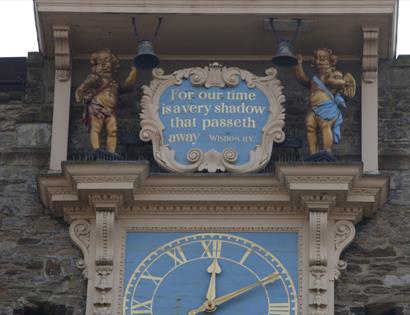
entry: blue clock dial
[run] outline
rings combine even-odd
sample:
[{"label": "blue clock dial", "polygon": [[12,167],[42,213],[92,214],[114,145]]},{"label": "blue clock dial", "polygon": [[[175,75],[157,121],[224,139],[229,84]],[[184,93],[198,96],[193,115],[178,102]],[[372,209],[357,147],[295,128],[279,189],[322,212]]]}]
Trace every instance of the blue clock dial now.
[{"label": "blue clock dial", "polygon": [[297,277],[298,256],[297,233],[204,233],[198,234],[176,233],[135,233],[127,233],[125,272],[125,288],[123,306],[123,315],[196,315],[211,313],[218,315],[298,315],[297,283],[293,280]]}]

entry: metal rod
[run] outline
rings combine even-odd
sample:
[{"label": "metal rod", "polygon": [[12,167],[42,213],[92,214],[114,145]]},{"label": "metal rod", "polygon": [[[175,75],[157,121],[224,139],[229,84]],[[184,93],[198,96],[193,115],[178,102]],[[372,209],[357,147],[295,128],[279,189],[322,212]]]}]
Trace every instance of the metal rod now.
[{"label": "metal rod", "polygon": [[162,23],[162,17],[160,17],[159,16],[157,25],[154,35],[153,40],[157,37],[161,23]]},{"label": "metal rod", "polygon": [[139,38],[136,25],[136,20],[134,16],[132,19],[133,28],[135,37],[137,38],[137,41],[139,41]]},{"label": "metal rod", "polygon": [[302,22],[302,19],[298,18],[299,19],[294,19],[297,21],[297,25],[296,30],[292,39],[291,41],[292,45],[293,43],[296,39],[299,33]]},{"label": "metal rod", "polygon": [[[157,37],[162,21],[163,17],[159,17],[158,20],[157,25],[155,30],[154,35],[151,41],[155,41],[153,40]],[[138,42],[140,41],[140,40],[137,29],[136,23],[136,19],[134,16],[132,19],[133,28],[135,37],[136,37]]]},{"label": "metal rod", "polygon": [[271,17],[272,18],[269,18],[270,25],[274,36],[275,36],[276,41],[279,42],[280,40],[275,29],[274,25],[274,21],[275,19]]}]

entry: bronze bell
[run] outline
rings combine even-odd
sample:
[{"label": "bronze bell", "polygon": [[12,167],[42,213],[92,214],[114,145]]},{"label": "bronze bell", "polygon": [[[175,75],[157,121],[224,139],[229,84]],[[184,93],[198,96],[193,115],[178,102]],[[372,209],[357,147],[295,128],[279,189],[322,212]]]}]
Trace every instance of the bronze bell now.
[{"label": "bronze bell", "polygon": [[273,57],[271,61],[274,65],[284,67],[288,67],[295,66],[298,62],[292,51],[293,51],[293,46],[291,41],[287,40],[283,40],[281,41],[280,41],[276,55]]},{"label": "bronze bell", "polygon": [[137,69],[152,69],[156,67],[157,67],[160,62],[160,61],[159,57],[155,54],[153,44],[151,41],[147,40],[141,40],[138,44],[138,52],[135,58],[134,59],[134,64]]}]

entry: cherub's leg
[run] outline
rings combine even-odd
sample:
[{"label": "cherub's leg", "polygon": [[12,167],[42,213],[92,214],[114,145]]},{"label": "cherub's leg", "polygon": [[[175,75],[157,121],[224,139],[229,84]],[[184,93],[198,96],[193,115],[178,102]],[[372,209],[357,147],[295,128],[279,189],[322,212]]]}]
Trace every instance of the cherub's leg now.
[{"label": "cherub's leg", "polygon": [[107,144],[106,144],[108,152],[114,153],[116,152],[117,140],[117,126],[116,115],[113,113],[111,116],[106,119],[107,139]]},{"label": "cherub's leg", "polygon": [[317,153],[317,129],[318,127],[316,119],[315,114],[312,110],[308,110],[305,119],[306,128],[307,140],[309,152],[310,155]]},{"label": "cherub's leg", "polygon": [[332,152],[333,138],[333,133],[332,128],[335,120],[325,120],[320,118],[319,123],[322,135],[323,147],[323,149],[329,152],[330,153]]},{"label": "cherub's leg", "polygon": [[91,125],[90,132],[90,139],[91,145],[93,150],[96,150],[100,148],[100,135],[103,125],[104,124],[103,119],[100,119],[91,114],[90,121]]}]

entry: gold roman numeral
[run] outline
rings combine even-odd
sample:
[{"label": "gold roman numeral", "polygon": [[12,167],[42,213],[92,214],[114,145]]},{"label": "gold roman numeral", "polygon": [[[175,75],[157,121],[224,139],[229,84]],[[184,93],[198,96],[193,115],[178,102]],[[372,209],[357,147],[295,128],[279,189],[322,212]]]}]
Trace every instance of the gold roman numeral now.
[{"label": "gold roman numeral", "polygon": [[171,257],[174,261],[175,266],[183,264],[187,262],[187,259],[181,247],[178,246],[173,249],[166,252],[167,255]]},{"label": "gold roman numeral", "polygon": [[157,285],[162,281],[163,277],[155,276],[154,276],[147,270],[141,275],[141,279],[151,280],[152,281]]},{"label": "gold roman numeral", "polygon": [[252,252],[251,248],[250,250],[249,248],[242,257],[240,261],[239,262],[242,266],[248,257]]},{"label": "gold roman numeral", "polygon": [[220,258],[221,254],[222,246],[222,241],[220,240],[212,240],[210,241],[201,241],[201,244],[204,250],[202,257],[215,258]]},{"label": "gold roman numeral", "polygon": [[270,303],[269,306],[269,311],[268,315],[289,315],[290,313],[290,304],[288,303]]},{"label": "gold roman numeral", "polygon": [[149,300],[144,302],[140,302],[136,300],[134,300],[131,309],[131,314],[151,314],[152,312],[152,300]]}]

